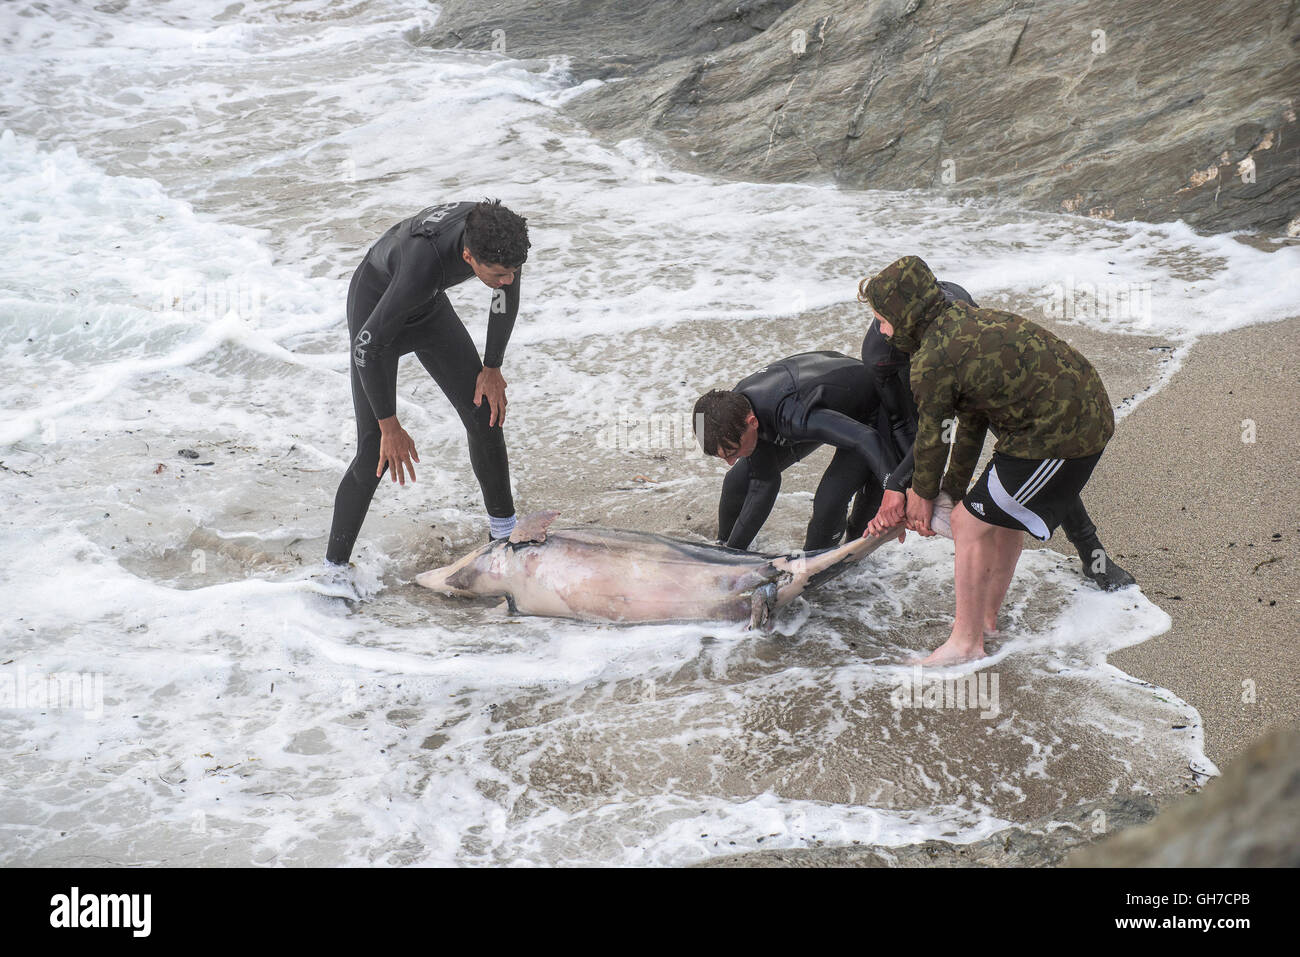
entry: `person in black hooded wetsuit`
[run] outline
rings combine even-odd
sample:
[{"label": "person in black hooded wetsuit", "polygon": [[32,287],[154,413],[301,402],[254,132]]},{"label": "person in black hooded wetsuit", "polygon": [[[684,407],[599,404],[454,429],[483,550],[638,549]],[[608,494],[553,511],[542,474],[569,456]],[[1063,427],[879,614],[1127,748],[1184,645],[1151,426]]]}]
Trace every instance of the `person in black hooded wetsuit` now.
[{"label": "person in black hooded wetsuit", "polygon": [[[382,473],[387,470],[395,483],[416,479],[412,462],[420,461],[412,441],[396,416],[396,383],[399,357],[413,351],[454,407],[466,431],[471,465],[480,485],[489,519],[489,537],[509,536],[516,520],[502,423],[506,412],[505,383],[499,371],[518,311],[520,273],[529,245],[525,220],[496,202],[441,204],[393,225],[370,249],[352,277],[347,300],[347,317],[351,344],[350,377],[359,448],[338,488],[326,559],[332,565],[346,565]],[[474,275],[492,289],[486,347],[482,362],[468,332],[444,292]]]},{"label": "person in black hooded wetsuit", "polygon": [[724,459],[731,467],[724,480],[719,506],[719,539],[732,548],[747,549],[770,514],[780,489],[782,471],[827,443],[837,449],[818,486],[804,547],[808,551],[837,545],[843,533],[849,502],[864,484],[880,484],[898,462],[898,455],[872,424],[877,421],[878,407],[872,375],[859,360],[833,352],[810,352],[783,359],[740,381],[731,391],[713,390],[697,400],[693,422],[704,452]]},{"label": "person in black hooded wetsuit", "polygon": [[[913,464],[912,451],[917,429],[918,415],[910,384],[910,356],[895,348],[873,319],[862,344],[862,362],[872,375],[874,391],[879,403],[880,430],[892,439],[894,451],[902,458],[882,483],[866,483],[857,496],[847,525],[850,537],[860,537],[869,526],[877,530],[901,523],[903,519],[904,493],[910,485]],[[1083,574],[1104,590],[1114,590],[1136,583],[1131,575],[1112,561],[1099,540],[1095,526],[1080,497],[1076,496],[1062,520],[1062,529],[1079,553],[1083,566]],[[939,285],[947,299],[977,305],[969,293],[956,283],[940,281]]]},{"label": "person in black hooded wetsuit", "polygon": [[[909,386],[910,356],[895,349],[873,321],[862,344],[862,362],[870,374],[878,401],[878,428],[882,435],[888,436],[899,462],[882,483],[868,483],[856,496],[848,524],[848,538],[860,537],[890,495],[902,496],[910,485],[913,463],[912,451],[917,429],[918,411]],[[975,303],[969,293],[955,282],[938,281],[939,286],[948,300]]]}]

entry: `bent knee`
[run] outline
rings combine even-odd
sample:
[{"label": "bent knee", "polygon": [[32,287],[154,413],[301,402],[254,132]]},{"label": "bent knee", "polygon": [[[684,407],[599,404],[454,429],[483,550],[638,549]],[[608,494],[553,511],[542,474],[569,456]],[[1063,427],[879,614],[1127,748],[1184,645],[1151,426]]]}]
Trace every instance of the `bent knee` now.
[{"label": "bent knee", "polygon": [[361,481],[368,479],[377,481],[376,472],[378,466],[380,443],[377,435],[372,441],[367,439],[361,442],[355,455],[349,466],[348,471]]},{"label": "bent knee", "polygon": [[464,408],[458,408],[457,411],[465,429],[471,436],[476,435],[501,434],[502,430],[501,424],[490,425],[492,416],[489,404],[485,400],[481,405],[476,407],[472,405]]}]

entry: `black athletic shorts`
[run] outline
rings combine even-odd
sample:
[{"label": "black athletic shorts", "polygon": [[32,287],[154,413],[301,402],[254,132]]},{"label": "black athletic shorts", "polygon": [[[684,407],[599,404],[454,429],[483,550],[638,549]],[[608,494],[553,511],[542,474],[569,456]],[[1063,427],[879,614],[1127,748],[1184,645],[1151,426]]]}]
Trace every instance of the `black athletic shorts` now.
[{"label": "black athletic shorts", "polygon": [[1026,531],[1043,542],[1049,539],[1089,479],[1102,453],[1071,459],[1023,459],[996,453],[978,481],[962,500],[973,515],[989,524]]}]

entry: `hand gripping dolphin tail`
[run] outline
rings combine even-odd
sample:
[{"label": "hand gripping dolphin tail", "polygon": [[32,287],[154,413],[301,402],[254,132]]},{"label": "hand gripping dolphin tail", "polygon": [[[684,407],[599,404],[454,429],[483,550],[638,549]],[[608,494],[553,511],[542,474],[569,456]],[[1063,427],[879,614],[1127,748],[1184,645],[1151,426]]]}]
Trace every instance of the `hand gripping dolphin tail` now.
[{"label": "hand gripping dolphin tail", "polygon": [[901,527],[819,552],[777,555],[748,552],[642,532],[595,528],[550,530],[558,511],[532,513],[519,522],[510,538],[483,545],[451,565],[425,572],[415,579],[420,585],[449,595],[505,598],[514,613],[604,622],[637,623],[713,620],[749,621],[750,627],[770,629],[775,611],[807,590],[839,574],[897,535]]}]

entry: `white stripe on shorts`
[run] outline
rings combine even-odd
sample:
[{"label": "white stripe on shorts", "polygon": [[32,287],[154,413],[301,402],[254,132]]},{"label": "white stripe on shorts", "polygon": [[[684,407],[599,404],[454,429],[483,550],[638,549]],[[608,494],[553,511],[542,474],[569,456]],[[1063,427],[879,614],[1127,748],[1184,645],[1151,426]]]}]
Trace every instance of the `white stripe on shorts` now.
[{"label": "white stripe on shorts", "polygon": [[1020,503],[1006,491],[999,478],[995,466],[991,466],[987,484],[990,495],[995,504],[1011,517],[1018,521],[1037,539],[1045,541],[1051,537],[1043,519]]},{"label": "white stripe on shorts", "polygon": [[1029,479],[1013,497],[1022,504],[1027,504],[1056,473],[1063,463],[1064,459],[1044,460]]}]

